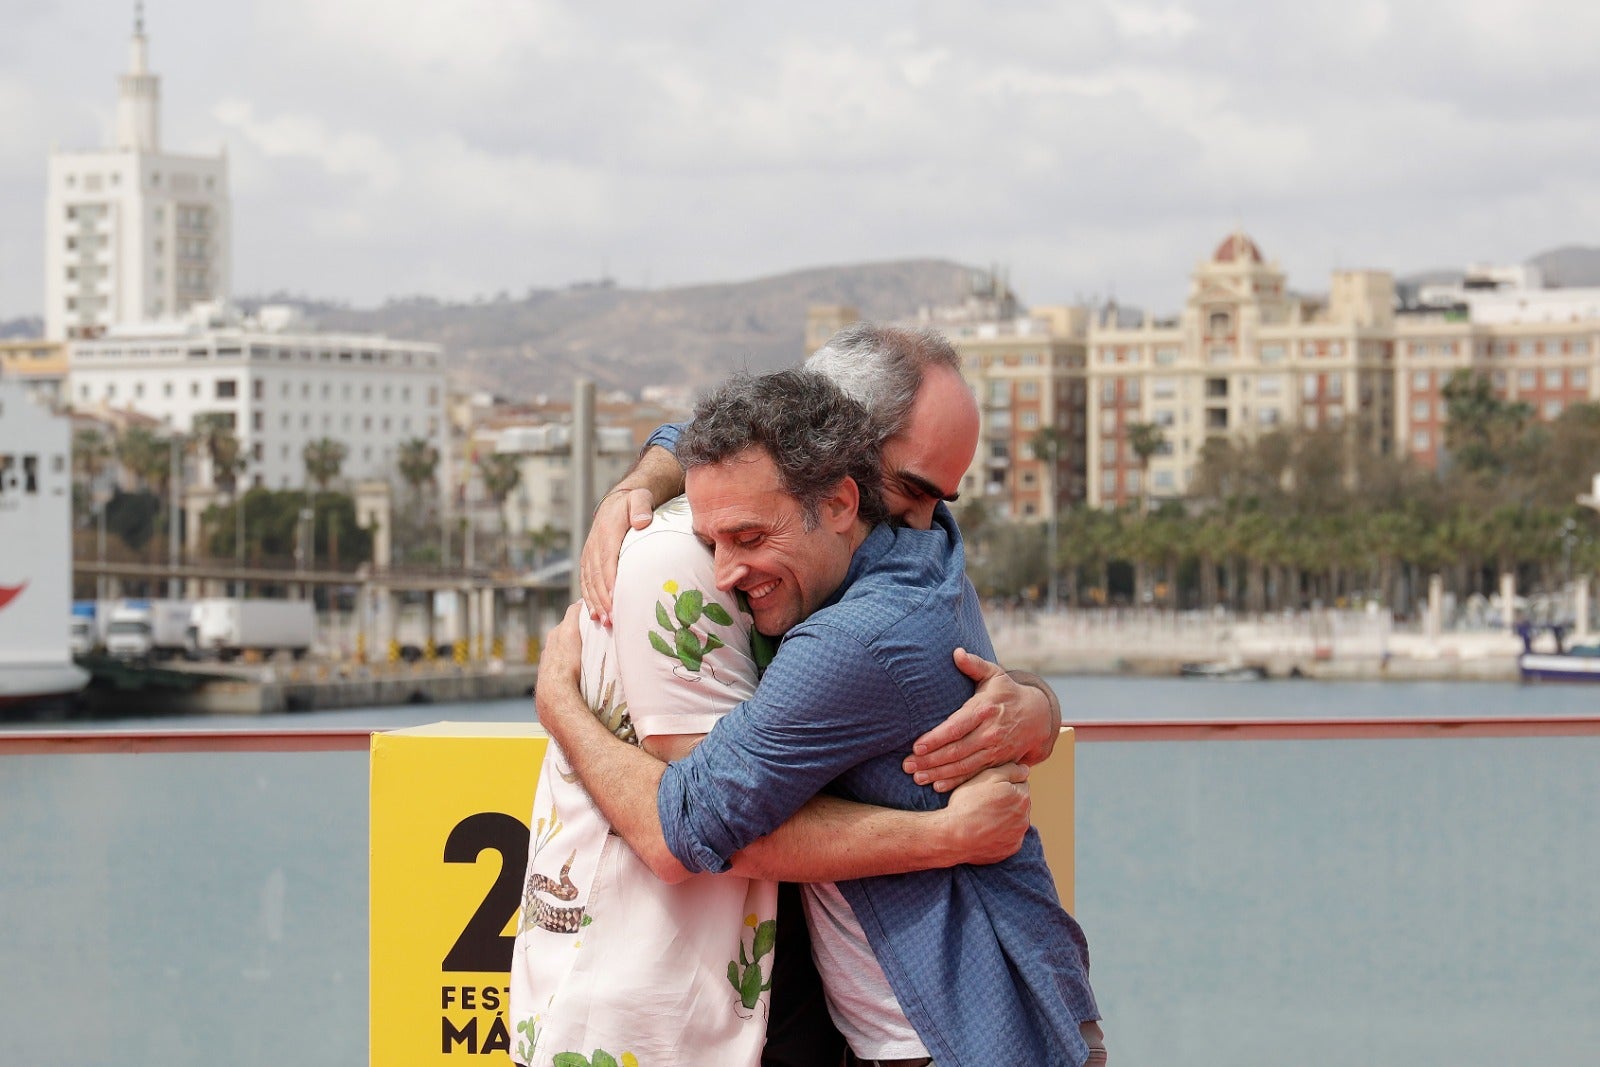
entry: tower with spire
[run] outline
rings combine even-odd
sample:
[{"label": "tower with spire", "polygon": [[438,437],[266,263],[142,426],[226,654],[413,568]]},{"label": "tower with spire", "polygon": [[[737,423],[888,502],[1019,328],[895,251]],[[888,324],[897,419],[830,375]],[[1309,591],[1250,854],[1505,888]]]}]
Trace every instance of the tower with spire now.
[{"label": "tower with spire", "polygon": [[226,153],[209,156],[175,154],[162,151],[160,136],[160,81],[150,69],[143,2],[136,3],[127,70],[119,76],[115,126],[110,146],[99,150],[51,152],[48,165],[45,269],[46,337],[56,340],[97,336],[111,327],[178,316],[196,304],[226,301],[230,293],[231,227]]}]

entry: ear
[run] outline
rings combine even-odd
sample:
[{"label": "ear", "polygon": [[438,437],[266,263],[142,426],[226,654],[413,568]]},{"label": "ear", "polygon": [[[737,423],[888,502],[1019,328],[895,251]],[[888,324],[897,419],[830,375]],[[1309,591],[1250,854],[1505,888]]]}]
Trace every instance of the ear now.
[{"label": "ear", "polygon": [[852,528],[856,520],[859,504],[859,487],[852,477],[846,476],[837,482],[829,496],[823,499],[820,510],[823,525],[833,532],[843,533]]}]

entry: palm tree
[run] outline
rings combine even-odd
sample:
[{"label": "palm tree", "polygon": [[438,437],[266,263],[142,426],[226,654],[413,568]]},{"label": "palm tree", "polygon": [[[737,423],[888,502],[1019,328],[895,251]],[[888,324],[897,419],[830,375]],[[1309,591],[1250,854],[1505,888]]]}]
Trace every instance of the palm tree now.
[{"label": "palm tree", "polygon": [[[477,465],[485,488],[495,502],[503,532],[507,524],[505,518],[505,502],[520,482],[521,473],[518,458],[512,453],[488,453],[478,458]],[[509,560],[509,539],[502,534],[502,563]]]},{"label": "palm tree", "polygon": [[416,437],[401,441],[398,449],[397,464],[400,475],[413,492],[414,502],[420,503],[422,488],[434,482],[440,457],[437,448],[425,438]]},{"label": "palm tree", "polygon": [[[342,442],[326,437],[305,444],[302,455],[308,479],[317,485],[319,492],[325,492],[329,484],[338,478],[348,450]],[[337,524],[330,526],[329,537],[330,555],[336,560],[338,555]],[[313,497],[310,539],[313,550],[315,538],[315,503]]]},{"label": "palm tree", "polygon": [[342,442],[326,437],[305,444],[303,451],[303,459],[308,478],[317,485],[319,491],[326,491],[328,485],[339,477],[343,462],[347,455],[347,448]]},{"label": "palm tree", "polygon": [[1164,449],[1166,441],[1162,428],[1155,423],[1135,422],[1126,426],[1129,443],[1139,461],[1141,473],[1141,491],[1140,510],[1142,514],[1149,511],[1149,458]]},{"label": "palm tree", "polygon": [[[75,489],[82,488],[82,506],[95,505],[94,495],[101,476],[109,465],[113,455],[111,446],[96,428],[82,428],[74,434],[72,449],[72,462],[75,478]],[[78,501],[79,493],[74,491],[74,501]]]},{"label": "palm tree", "polygon": [[200,453],[206,455],[210,462],[213,484],[226,492],[230,499],[234,515],[236,561],[242,565],[244,518],[242,504],[238,492],[239,477],[247,466],[240,441],[234,433],[232,416],[216,412],[208,412],[196,416],[193,422],[190,439]]},{"label": "palm tree", "polygon": [[171,473],[170,441],[142,427],[132,427],[124,432],[117,446],[117,454],[124,467],[131,472],[144,488],[161,498],[165,497]]}]

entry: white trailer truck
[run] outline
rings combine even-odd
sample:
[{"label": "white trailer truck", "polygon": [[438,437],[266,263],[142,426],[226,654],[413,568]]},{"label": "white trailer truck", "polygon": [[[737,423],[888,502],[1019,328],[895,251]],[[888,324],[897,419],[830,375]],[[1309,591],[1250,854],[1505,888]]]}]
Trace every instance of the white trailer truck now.
[{"label": "white trailer truck", "polygon": [[313,644],[315,637],[315,620],[313,604],[308,600],[280,600],[221,598],[210,598],[197,601],[194,607],[197,646],[202,654],[214,654],[225,662],[248,650],[266,653],[288,651],[297,659],[303,657]]},{"label": "white trailer truck", "polygon": [[186,600],[156,600],[125,600],[111,609],[106,629],[105,646],[108,655],[123,660],[142,662],[151,659],[161,659],[181,655],[192,658],[196,650],[193,620],[193,603]]}]

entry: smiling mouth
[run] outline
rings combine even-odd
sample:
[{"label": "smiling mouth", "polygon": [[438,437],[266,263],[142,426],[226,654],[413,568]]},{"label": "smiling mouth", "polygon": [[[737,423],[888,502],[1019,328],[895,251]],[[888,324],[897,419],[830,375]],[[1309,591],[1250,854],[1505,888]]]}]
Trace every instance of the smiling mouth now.
[{"label": "smiling mouth", "polygon": [[752,604],[763,599],[776,589],[780,584],[776,579],[743,590],[747,598]]}]

